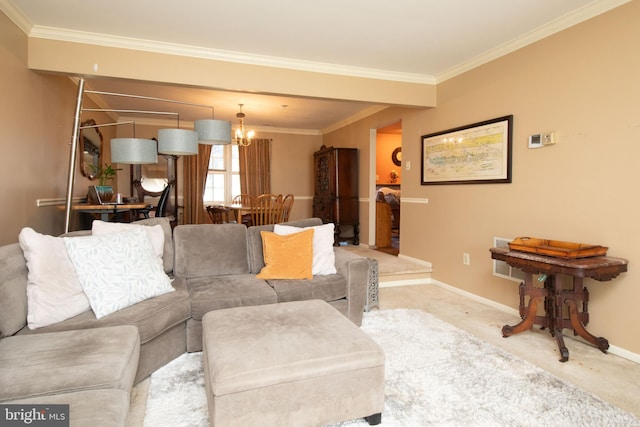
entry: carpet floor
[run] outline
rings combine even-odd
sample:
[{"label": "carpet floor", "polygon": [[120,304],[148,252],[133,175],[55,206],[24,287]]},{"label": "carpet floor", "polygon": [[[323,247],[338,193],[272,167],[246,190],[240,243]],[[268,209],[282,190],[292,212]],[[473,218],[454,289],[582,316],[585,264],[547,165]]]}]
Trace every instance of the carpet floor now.
[{"label": "carpet floor", "polygon": [[[420,310],[398,309],[366,312],[362,329],[381,345],[386,355],[385,407],[381,425],[397,427],[434,426],[639,426],[640,422],[635,416],[603,401],[591,394],[563,381],[549,373]],[[184,355],[155,372],[151,377],[144,426],[208,426],[201,352]],[[345,426],[368,426],[364,420],[352,420],[338,425]]]}]

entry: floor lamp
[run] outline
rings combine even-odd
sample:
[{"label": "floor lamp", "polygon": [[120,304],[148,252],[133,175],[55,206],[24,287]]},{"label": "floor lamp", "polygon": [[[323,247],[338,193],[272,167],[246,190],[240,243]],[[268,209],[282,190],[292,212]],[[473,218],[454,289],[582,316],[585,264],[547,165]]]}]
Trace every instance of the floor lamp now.
[{"label": "floor lamp", "polygon": [[163,155],[167,158],[168,185],[173,186],[172,190],[174,202],[174,221],[178,222],[178,195],[176,171],[178,156],[197,155],[199,137],[197,132],[188,130],[178,129],[160,129],[158,132],[158,153]]},{"label": "floor lamp", "polygon": [[[169,185],[176,185],[175,162],[179,156],[198,154],[197,144],[231,144],[231,122],[213,119],[214,107],[180,101],[134,95],[94,91],[85,91],[85,78],[79,78],[70,152],[66,199],[65,204],[65,233],[69,233],[75,178],[81,115],[82,111],[120,112],[124,110],[102,109],[83,109],[82,105],[85,92],[101,95],[117,96],[211,108],[213,118],[194,121],[195,131],[180,129],[160,129],[158,143],[150,139],[135,138],[135,126],[133,138],[115,138],[111,140],[111,162],[121,164],[134,164],[157,163],[157,153],[167,156],[169,175]],[[150,111],[136,111],[126,110],[126,112],[131,112],[149,114],[172,114],[177,116],[179,127],[179,113]],[[177,188],[174,188],[175,216],[177,221]],[[112,123],[98,126],[116,125],[124,123]]]}]

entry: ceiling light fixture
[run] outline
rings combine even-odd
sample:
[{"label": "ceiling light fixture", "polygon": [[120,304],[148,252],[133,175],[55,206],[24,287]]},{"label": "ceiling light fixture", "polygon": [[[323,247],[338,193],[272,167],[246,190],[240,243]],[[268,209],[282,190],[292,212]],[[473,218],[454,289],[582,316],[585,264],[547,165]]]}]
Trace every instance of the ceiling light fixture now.
[{"label": "ceiling light fixture", "polygon": [[244,126],[244,121],[245,115],[242,111],[243,104],[238,104],[241,110],[235,115],[239,120],[239,126],[236,130],[235,135],[235,140],[238,146],[242,146],[246,146],[245,147],[250,145],[255,134],[254,130],[246,130]]}]

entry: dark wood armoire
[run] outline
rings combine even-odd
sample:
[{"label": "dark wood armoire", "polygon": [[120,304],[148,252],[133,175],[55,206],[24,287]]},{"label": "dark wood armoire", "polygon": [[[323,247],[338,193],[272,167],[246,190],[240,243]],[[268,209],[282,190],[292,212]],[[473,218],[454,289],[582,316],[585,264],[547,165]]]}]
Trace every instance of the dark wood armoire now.
[{"label": "dark wood armoire", "polygon": [[313,216],[322,219],[324,223],[335,223],[335,245],[342,241],[352,240],[354,245],[359,245],[359,218],[358,177],[359,173],[358,162],[358,150],[354,148],[341,148],[327,147],[323,145],[320,150],[314,153],[314,177],[315,181],[313,205]]}]

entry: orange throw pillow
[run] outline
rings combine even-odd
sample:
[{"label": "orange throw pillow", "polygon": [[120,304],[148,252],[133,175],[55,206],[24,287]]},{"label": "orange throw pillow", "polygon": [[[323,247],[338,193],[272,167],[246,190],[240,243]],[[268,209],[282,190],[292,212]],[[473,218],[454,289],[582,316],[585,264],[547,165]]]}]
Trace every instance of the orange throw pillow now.
[{"label": "orange throw pillow", "polygon": [[263,244],[263,253],[265,266],[256,277],[263,279],[312,279],[313,243],[313,238],[314,230],[310,229],[298,233],[282,236],[271,232],[261,231],[261,235]]}]

